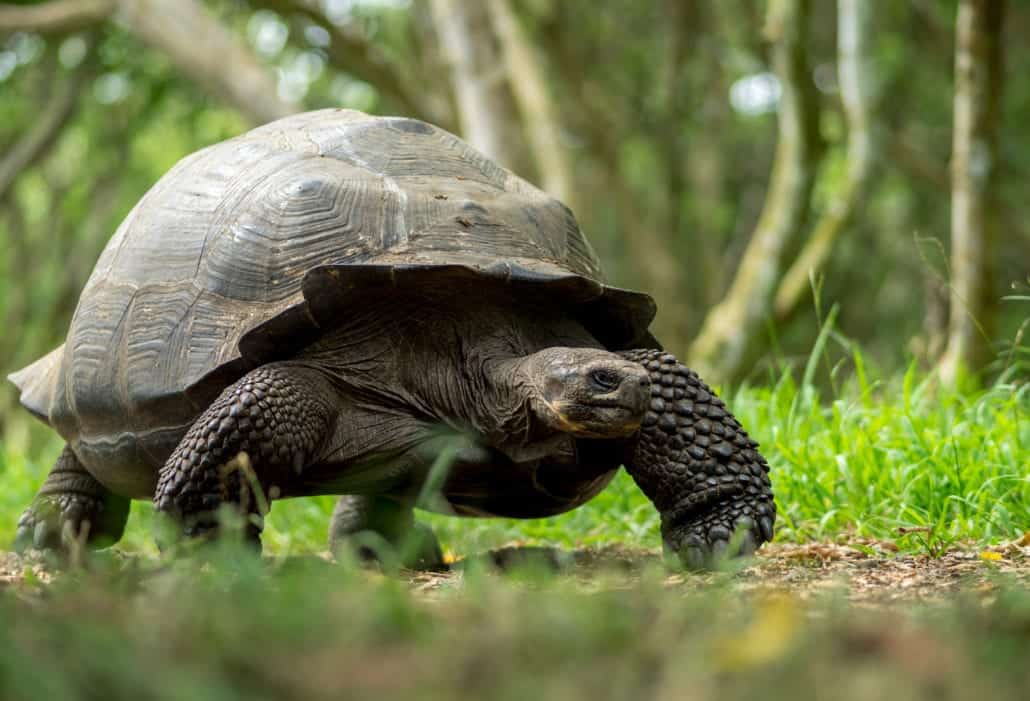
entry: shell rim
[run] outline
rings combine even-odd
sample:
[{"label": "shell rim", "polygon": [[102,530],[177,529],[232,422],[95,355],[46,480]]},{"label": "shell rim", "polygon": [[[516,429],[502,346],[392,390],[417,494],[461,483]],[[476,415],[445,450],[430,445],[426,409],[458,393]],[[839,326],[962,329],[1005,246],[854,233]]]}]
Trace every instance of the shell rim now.
[{"label": "shell rim", "polygon": [[252,363],[268,362],[271,356],[292,352],[332,325],[333,312],[363,296],[379,293],[424,288],[427,283],[440,285],[448,281],[490,285],[511,290],[518,296],[539,297],[553,302],[559,300],[608,350],[621,350],[633,347],[660,347],[648,330],[656,312],[655,301],[648,294],[607,285],[573,272],[561,273],[539,272],[510,260],[481,265],[439,262],[427,263],[340,263],[315,266],[306,273],[302,283],[303,301],[289,307],[249,330],[241,337],[237,347],[241,356]]}]

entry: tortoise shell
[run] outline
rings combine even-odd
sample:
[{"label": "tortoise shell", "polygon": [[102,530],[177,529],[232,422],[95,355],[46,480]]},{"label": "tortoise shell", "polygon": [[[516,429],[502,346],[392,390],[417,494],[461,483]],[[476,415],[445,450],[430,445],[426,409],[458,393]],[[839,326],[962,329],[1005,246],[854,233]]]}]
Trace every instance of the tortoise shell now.
[{"label": "tortoise shell", "polygon": [[656,345],[646,330],[655,311],[649,296],[605,286],[598,259],[566,206],[495,163],[446,131],[415,119],[374,117],[353,111],[331,109],[289,116],[181,159],[136,205],[107,244],[81,295],[64,345],[11,377],[22,393],[22,404],[55,427],[67,441],[109,446],[112,453],[127,441],[145,453],[134,458],[158,464],[184,429],[222,389],[252,368],[292,352],[315,338],[363,294],[388,294],[396,288],[464,284],[507,286],[518,294],[542,294],[563,305],[609,349]]}]

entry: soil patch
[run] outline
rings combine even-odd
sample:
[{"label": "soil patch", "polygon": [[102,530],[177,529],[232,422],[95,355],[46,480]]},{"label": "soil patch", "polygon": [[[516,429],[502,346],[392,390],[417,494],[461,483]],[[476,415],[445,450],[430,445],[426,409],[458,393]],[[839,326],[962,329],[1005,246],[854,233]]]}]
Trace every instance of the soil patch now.
[{"label": "soil patch", "polygon": [[[706,573],[676,573],[665,576],[666,587],[697,589],[727,585],[749,593],[775,592],[788,593],[803,599],[834,592],[855,603],[878,605],[944,600],[962,592],[989,596],[1002,580],[1030,588],[1030,546],[1017,542],[988,549],[954,548],[935,556],[897,553],[891,543],[865,541],[853,544],[823,543],[766,545],[755,558],[734,563],[729,571]],[[631,587],[645,569],[661,566],[658,551],[616,545],[571,551],[558,549],[513,545],[453,563],[451,571],[405,573],[415,591],[431,596],[445,588],[460,587],[464,570],[472,565],[507,571],[532,563],[566,574],[587,588],[594,587],[601,573],[605,586]],[[0,588],[32,589],[47,585],[58,573],[52,564],[38,553],[20,554],[0,551]]]},{"label": "soil patch", "polygon": [[[931,556],[899,553],[892,542],[863,541],[854,543],[767,544],[756,557],[733,564],[731,571],[710,573],[675,573],[664,578],[668,587],[700,588],[729,585],[743,592],[786,592],[803,599],[835,592],[853,602],[872,605],[942,601],[962,592],[989,596],[1002,581],[1030,587],[1030,546],[1014,543],[988,549],[956,548]],[[550,564],[589,586],[600,571],[617,575],[605,581],[614,586],[630,586],[643,569],[660,565],[659,552],[618,546],[572,551],[511,546],[472,559],[506,570],[530,559]],[[411,578],[416,589],[429,592],[441,587],[457,585],[463,562],[458,562],[454,572],[413,574]]]}]

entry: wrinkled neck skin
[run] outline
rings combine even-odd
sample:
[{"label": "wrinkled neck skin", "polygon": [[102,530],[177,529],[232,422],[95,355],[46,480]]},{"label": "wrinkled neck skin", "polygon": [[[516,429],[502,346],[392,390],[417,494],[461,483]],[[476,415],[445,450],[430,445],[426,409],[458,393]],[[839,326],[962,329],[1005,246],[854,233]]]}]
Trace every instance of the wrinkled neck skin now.
[{"label": "wrinkled neck skin", "polygon": [[372,412],[395,412],[412,415],[430,430],[441,425],[472,434],[518,463],[533,460],[569,447],[571,437],[541,424],[533,415],[534,375],[527,356],[553,346],[600,348],[600,344],[578,323],[544,309],[514,304],[504,297],[467,294],[459,296],[430,296],[371,305],[305,350],[297,360],[322,370],[357,407]]}]

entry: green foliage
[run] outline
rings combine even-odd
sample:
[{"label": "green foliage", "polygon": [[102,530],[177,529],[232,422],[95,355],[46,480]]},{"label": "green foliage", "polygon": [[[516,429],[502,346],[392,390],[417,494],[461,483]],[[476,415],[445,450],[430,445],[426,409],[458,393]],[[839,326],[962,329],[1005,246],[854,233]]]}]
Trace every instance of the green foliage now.
[{"label": "green foliage", "polygon": [[790,422],[782,417],[794,403],[795,391],[788,377],[772,388],[738,396],[738,416],[749,425],[773,427],[772,439],[765,449],[774,456],[774,483],[780,496],[781,536],[800,540],[833,537],[842,533],[889,538],[901,527],[930,527],[938,537],[953,540],[970,538],[994,541],[1021,533],[1030,509],[1030,483],[1027,479],[1027,446],[1030,439],[1030,395],[1025,388],[1000,386],[973,397],[943,392],[929,379],[917,380],[913,372],[885,386],[862,385],[833,400],[828,407],[808,402]]}]

